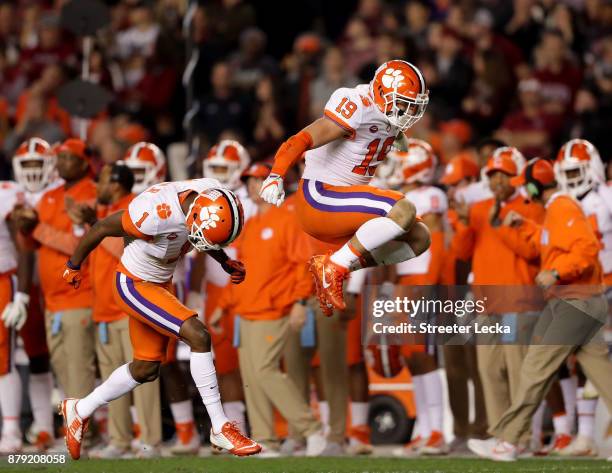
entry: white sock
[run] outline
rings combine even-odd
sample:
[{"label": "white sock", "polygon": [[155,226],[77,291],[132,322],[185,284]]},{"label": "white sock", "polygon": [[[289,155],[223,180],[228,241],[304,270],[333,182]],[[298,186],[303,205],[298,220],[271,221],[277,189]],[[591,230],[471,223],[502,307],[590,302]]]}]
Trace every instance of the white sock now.
[{"label": "white sock", "polygon": [[542,401],[532,417],[531,425],[532,433],[532,440],[539,445],[542,441],[543,416],[545,412],[546,402]]},{"label": "white sock", "polygon": [[51,400],[53,385],[53,378],[51,372],[44,373],[30,374],[29,379],[29,396],[31,405],[34,424],[38,430],[47,432],[53,434],[53,410]]},{"label": "white sock", "polygon": [[578,435],[590,438],[592,439],[594,435],[594,427],[595,429],[594,420],[595,412],[597,405],[597,399],[584,399],[584,388],[578,388],[577,393],[578,432]]},{"label": "white sock", "polygon": [[577,380],[576,376],[570,376],[572,377],[561,379],[559,382],[563,397],[566,413],[568,417],[568,421],[569,433],[573,432],[576,424]]},{"label": "white sock", "polygon": [[129,362],[114,370],[108,378],[88,395],[84,398],[79,400],[76,407],[78,415],[83,419],[89,418],[96,409],[114,400],[131,391],[140,385],[132,376],[129,370]]},{"label": "white sock", "polygon": [[243,433],[247,432],[246,431],[246,421],[245,412],[246,408],[244,403],[241,401],[232,401],[228,402],[224,402],[223,405],[224,410],[227,416],[231,422],[235,422]]},{"label": "white sock", "polygon": [[21,436],[20,422],[22,393],[22,386],[20,377],[16,369],[12,369],[9,373],[0,377],[0,409],[2,416],[2,435]]},{"label": "white sock", "polygon": [[[388,217],[377,217],[362,224],[357,231],[355,235],[360,244],[369,252],[398,237],[404,234],[405,230]],[[363,256],[358,254],[352,246],[350,240],[337,251],[331,255],[331,261],[350,270],[355,270],[363,267],[359,260]]]},{"label": "white sock", "polygon": [[186,423],[194,421],[193,406],[190,398],[186,400],[179,402],[170,403],[170,408],[172,413],[173,419],[175,423]]},{"label": "white sock", "polygon": [[430,427],[432,431],[442,432],[443,428],[443,400],[442,383],[438,369],[427,374],[423,375],[424,384],[429,416]]},{"label": "white sock", "polygon": [[418,431],[417,435],[426,440],[431,434],[431,426],[429,418],[429,411],[427,403],[427,399],[425,390],[424,375],[416,375],[412,377],[413,385],[413,390],[415,402],[417,423]]},{"label": "white sock", "polygon": [[568,420],[568,416],[565,414],[562,414],[553,416],[553,424],[555,435],[562,435],[560,434],[570,435],[570,432]]},{"label": "white sock", "polygon": [[319,401],[318,405],[319,411],[320,421],[322,425],[324,433],[328,433],[330,429],[329,423],[330,415],[330,411],[328,402],[324,400],[325,401]]},{"label": "white sock", "polygon": [[191,352],[190,357],[190,369],[192,377],[201,396],[211,421],[214,433],[220,433],[224,424],[229,421],[224,412],[221,400],[215,368],[211,352],[201,353],[195,352]]},{"label": "white sock", "polygon": [[[138,424],[138,417],[137,410],[136,406],[132,405],[130,407],[130,414],[132,421],[133,424]],[[172,406],[172,405],[173,404],[169,405]]]},{"label": "white sock", "polygon": [[369,404],[368,402],[351,402],[350,405],[351,422],[351,426],[362,426],[368,424],[367,419],[368,418]]}]

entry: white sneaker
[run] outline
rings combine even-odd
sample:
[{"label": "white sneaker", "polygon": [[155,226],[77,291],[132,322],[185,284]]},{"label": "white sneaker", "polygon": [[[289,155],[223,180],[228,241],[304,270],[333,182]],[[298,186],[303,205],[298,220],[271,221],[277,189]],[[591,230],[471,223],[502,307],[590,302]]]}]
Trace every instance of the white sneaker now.
[{"label": "white sneaker", "polygon": [[133,454],[133,458],[144,459],[148,459],[157,458],[161,456],[161,452],[159,447],[146,444],[147,443],[141,443],[139,449]]},{"label": "white sneaker", "polygon": [[0,439],[0,455],[5,455],[19,453],[22,451],[23,445],[22,439],[20,433],[16,433],[12,434],[3,435]]},{"label": "white sneaker", "polygon": [[593,457],[598,455],[598,450],[592,438],[587,437],[579,435],[574,439],[570,445],[558,453],[561,456],[582,456]]},{"label": "white sneaker", "polygon": [[310,457],[319,456],[323,453],[327,446],[327,440],[325,436],[321,430],[308,436],[306,440],[306,456]]},{"label": "white sneaker", "polygon": [[259,454],[258,453],[257,458],[276,458],[281,457],[281,453],[278,450],[270,448],[268,445],[261,443],[261,450]]},{"label": "white sneaker", "polygon": [[288,438],[283,441],[280,447],[279,451],[281,455],[286,456],[304,456],[306,447],[302,441],[297,440],[293,438]]},{"label": "white sneaker", "polygon": [[89,453],[89,457],[97,459],[115,459],[122,458],[130,451],[126,448],[121,448],[116,446],[112,444],[109,444],[102,448],[92,449]]},{"label": "white sneaker", "polygon": [[506,462],[515,461],[517,456],[517,448],[513,445],[500,439],[490,438],[491,439],[484,440],[472,439],[468,440],[468,447],[472,452],[481,457],[497,461],[504,461]]}]

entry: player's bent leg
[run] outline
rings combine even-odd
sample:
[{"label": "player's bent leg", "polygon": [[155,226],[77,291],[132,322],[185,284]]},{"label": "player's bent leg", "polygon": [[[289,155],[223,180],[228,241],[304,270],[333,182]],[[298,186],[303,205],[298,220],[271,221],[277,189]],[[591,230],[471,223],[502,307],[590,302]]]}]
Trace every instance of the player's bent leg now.
[{"label": "player's bent leg", "polygon": [[222,405],[216,372],[211,351],[211,337],[204,323],[196,317],[192,317],[183,323],[178,335],[191,347],[190,364],[191,375],[201,396],[210,418],[212,426],[210,434],[211,445],[220,449],[224,449],[237,456],[246,456],[256,454],[261,451],[261,446],[242,434],[237,424],[229,422]]}]

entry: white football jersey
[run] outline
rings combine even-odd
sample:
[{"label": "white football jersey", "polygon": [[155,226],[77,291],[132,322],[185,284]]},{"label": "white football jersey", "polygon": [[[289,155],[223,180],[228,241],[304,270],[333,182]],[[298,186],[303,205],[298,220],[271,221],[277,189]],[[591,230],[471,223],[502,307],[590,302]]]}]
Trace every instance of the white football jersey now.
[{"label": "white football jersey", "polygon": [[599,258],[603,268],[604,274],[612,273],[612,189],[604,185],[599,185],[594,189],[587,193],[585,197],[581,200],[582,207],[587,217],[596,219],[597,225],[597,230],[601,236],[601,240],[603,247],[599,254]]},{"label": "white football jersey", "polygon": [[392,126],[383,113],[379,110],[369,92],[369,85],[362,84],[352,88],[340,88],[335,91],[325,106],[324,115],[350,133],[350,137],[336,140],[320,147],[306,152],[306,163],[303,178],[319,181],[327,184],[343,186],[368,184],[373,177],[377,166],[383,161],[391,148],[399,131],[397,127]]},{"label": "white football jersey", "polygon": [[[443,215],[448,209],[448,200],[446,194],[440,189],[434,186],[424,186],[410,191],[405,194],[407,199],[415,205],[418,217],[431,213]],[[401,276],[405,275],[424,274],[428,272],[431,259],[431,250],[428,249],[417,257],[397,264],[396,269],[397,274]]]},{"label": "white football jersey", "polygon": [[0,274],[15,269],[17,265],[17,259],[16,250],[9,229],[7,219],[17,203],[25,204],[25,194],[21,186],[14,182],[10,181],[2,181],[0,184]]},{"label": "white football jersey", "polygon": [[163,283],[171,280],[179,259],[192,249],[192,245],[188,241],[188,231],[185,223],[186,219],[179,200],[179,194],[190,189],[199,193],[207,189],[224,187],[217,180],[208,178],[197,179],[177,182],[168,182],[154,185],[132,200],[127,210],[130,220],[144,234],[152,237],[151,241],[137,238],[131,239],[125,248],[121,260],[124,267],[133,275],[143,280],[158,283]]}]

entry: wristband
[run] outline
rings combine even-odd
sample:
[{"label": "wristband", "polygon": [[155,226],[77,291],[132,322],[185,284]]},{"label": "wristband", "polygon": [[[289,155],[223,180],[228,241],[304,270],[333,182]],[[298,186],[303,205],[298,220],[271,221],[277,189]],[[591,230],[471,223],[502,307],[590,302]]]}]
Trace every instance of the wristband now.
[{"label": "wristband", "polygon": [[69,259],[66,263],[66,265],[69,269],[74,270],[80,270],[80,265],[74,265]]}]

